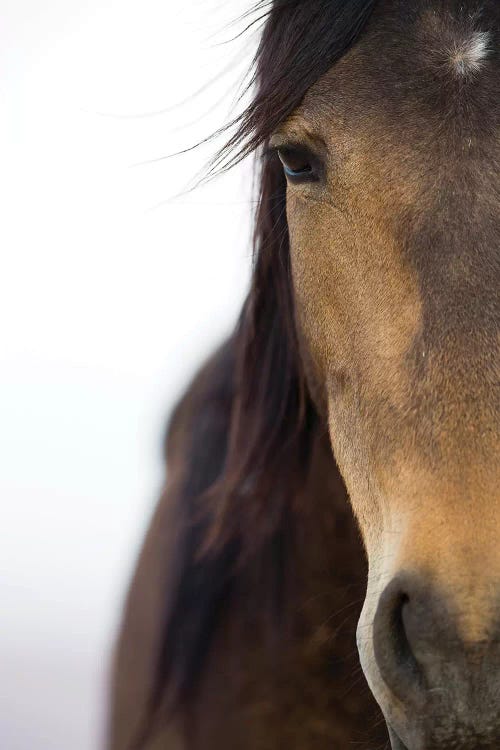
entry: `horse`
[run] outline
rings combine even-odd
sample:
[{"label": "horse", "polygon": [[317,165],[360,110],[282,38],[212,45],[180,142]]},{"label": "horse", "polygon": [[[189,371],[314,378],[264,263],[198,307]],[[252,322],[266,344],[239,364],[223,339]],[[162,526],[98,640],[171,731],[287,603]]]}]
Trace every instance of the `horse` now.
[{"label": "horse", "polygon": [[500,17],[499,0],[265,0],[256,7],[264,21],[252,78],[254,94],[217,164],[221,169],[256,151],[260,189],[256,218],[252,285],[233,333],[203,366],[174,410],[166,441],[167,478],[131,583],[115,657],[109,739],[110,750],[314,750],[391,747],[395,750],[489,750],[500,747]]}]

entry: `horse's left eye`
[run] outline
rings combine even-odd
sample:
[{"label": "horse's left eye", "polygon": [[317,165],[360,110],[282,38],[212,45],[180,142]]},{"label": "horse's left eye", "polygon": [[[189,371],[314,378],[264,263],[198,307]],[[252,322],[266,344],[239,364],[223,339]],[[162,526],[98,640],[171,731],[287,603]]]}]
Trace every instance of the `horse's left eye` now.
[{"label": "horse's left eye", "polygon": [[303,148],[297,147],[286,146],[277,149],[278,155],[283,165],[284,171],[288,179],[292,182],[297,182],[316,181],[318,177],[314,167],[313,161],[309,152]]}]

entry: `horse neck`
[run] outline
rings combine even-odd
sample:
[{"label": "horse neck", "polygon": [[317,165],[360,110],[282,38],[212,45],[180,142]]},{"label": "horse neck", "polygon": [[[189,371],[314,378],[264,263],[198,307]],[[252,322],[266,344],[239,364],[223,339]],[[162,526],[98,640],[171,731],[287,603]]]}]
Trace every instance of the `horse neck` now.
[{"label": "horse neck", "polygon": [[[219,748],[286,747],[292,750],[326,746],[313,740],[320,725],[327,735],[334,740],[333,746],[345,747],[353,733],[373,710],[373,702],[366,689],[351,690],[357,674],[355,628],[363,597],[366,575],[364,556],[344,486],[332,457],[328,438],[316,439],[305,490],[289,507],[278,535],[240,578],[217,634],[198,694],[187,719],[192,748]],[[346,701],[345,696],[350,690],[352,696]]]}]

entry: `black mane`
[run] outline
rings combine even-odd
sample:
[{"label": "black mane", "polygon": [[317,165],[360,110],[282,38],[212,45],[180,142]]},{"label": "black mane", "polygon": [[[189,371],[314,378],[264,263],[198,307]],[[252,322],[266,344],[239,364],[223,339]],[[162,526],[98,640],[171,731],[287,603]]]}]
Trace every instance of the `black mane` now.
[{"label": "black mane", "polygon": [[[187,474],[176,501],[184,518],[184,532],[176,559],[177,587],[169,599],[158,663],[145,723],[147,735],[166,708],[170,713],[186,703],[196,685],[220,615],[230,599],[232,583],[241,566],[257,558],[274,560],[269,575],[282,573],[283,529],[307,473],[312,440],[319,422],[306,387],[297,348],[290,270],[288,229],[285,215],[286,183],[278,160],[271,158],[263,160],[260,175],[260,197],[254,233],[254,268],[251,288],[225,360],[225,372],[217,374],[223,406],[206,426],[201,425],[194,451],[188,458],[188,468],[196,472],[196,478]],[[378,0],[262,0],[253,8],[256,17],[266,18],[250,81],[256,93],[250,105],[234,123],[237,130],[213,162],[213,171],[228,169],[251,152],[265,148],[270,135],[298,107],[308,89],[341,57],[358,38]],[[207,471],[195,464],[200,457]],[[280,582],[274,582],[274,590],[279,590]]]}]

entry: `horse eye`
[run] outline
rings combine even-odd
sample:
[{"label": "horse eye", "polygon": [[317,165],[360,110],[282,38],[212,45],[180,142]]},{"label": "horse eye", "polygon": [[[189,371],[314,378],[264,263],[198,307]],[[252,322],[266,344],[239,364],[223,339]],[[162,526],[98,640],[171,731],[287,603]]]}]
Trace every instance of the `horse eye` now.
[{"label": "horse eye", "polygon": [[297,182],[316,181],[318,178],[314,168],[313,161],[310,154],[307,150],[297,147],[286,146],[277,149],[278,155],[283,165],[284,171],[288,179],[292,182]]}]

